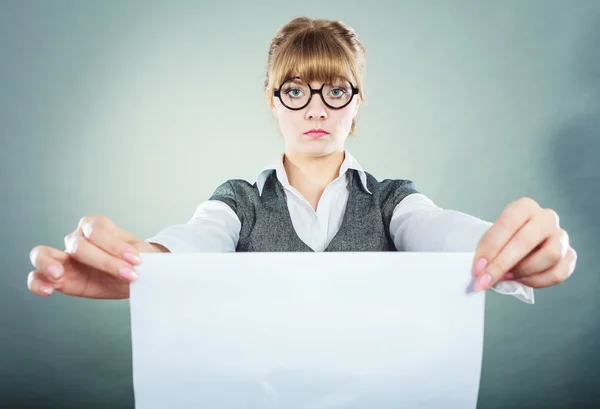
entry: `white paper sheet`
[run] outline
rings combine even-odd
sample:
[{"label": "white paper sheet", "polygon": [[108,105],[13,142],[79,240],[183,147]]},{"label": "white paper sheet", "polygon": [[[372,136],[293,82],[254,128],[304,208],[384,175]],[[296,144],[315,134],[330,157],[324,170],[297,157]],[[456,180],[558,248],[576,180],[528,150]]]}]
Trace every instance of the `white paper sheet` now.
[{"label": "white paper sheet", "polygon": [[471,253],[451,253],[358,252],[354,253],[243,253],[143,254],[138,280],[131,285],[131,313],[134,392],[137,409],[193,408],[220,409],[320,409],[475,408],[478,396],[483,346],[485,294],[472,292]]}]

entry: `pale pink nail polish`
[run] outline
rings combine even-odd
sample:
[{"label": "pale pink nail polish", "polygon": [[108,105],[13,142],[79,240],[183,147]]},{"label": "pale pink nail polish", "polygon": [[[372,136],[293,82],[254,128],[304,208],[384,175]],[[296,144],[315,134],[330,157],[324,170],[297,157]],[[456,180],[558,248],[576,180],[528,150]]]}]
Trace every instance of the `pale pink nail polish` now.
[{"label": "pale pink nail polish", "polygon": [[121,277],[129,281],[135,281],[138,277],[138,276],[134,271],[134,270],[128,267],[122,267],[119,272]]},{"label": "pale pink nail polish", "polygon": [[480,258],[475,265],[473,269],[473,275],[476,276],[480,274],[486,266],[487,264],[487,260],[484,258]]},{"label": "pale pink nail polish", "polygon": [[474,288],[476,291],[480,291],[487,290],[490,284],[491,284],[492,278],[489,274],[485,274],[477,278]]},{"label": "pale pink nail polish", "polygon": [[503,277],[503,279],[507,280],[511,280],[515,278],[515,275],[511,272],[507,272]]},{"label": "pale pink nail polish", "polygon": [[54,290],[54,288],[50,286],[44,284],[40,286],[40,291],[48,295],[52,294]]},{"label": "pale pink nail polish", "polygon": [[131,263],[132,264],[136,264],[136,265],[141,263],[141,259],[140,258],[138,255],[131,251],[127,251],[124,255],[125,260]]},{"label": "pale pink nail polish", "polygon": [[55,265],[51,265],[48,267],[48,271],[55,279],[59,279],[62,275],[62,272],[60,268]]}]

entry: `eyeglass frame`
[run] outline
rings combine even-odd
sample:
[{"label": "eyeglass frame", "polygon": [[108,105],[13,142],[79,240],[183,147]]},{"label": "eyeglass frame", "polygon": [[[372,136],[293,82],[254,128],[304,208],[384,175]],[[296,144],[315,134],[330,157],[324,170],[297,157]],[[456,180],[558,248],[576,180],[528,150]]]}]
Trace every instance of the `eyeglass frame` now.
[{"label": "eyeglass frame", "polygon": [[351,103],[353,99],[353,97],[359,93],[359,89],[357,88],[348,80],[352,90],[351,97],[347,103],[340,107],[334,107],[330,105],[326,102],[322,92],[324,87],[327,83],[323,83],[319,89],[313,89],[308,82],[307,84],[310,90],[310,95],[308,100],[304,106],[297,108],[292,108],[286,105],[283,101],[281,94],[281,89],[284,84],[290,80],[299,79],[303,81],[301,77],[296,76],[294,77],[290,77],[284,80],[281,84],[277,90],[274,90],[274,96],[279,98],[281,102],[286,108],[294,111],[301,110],[307,107],[310,103],[314,94],[319,94],[324,104],[328,107],[335,110],[343,109]]}]

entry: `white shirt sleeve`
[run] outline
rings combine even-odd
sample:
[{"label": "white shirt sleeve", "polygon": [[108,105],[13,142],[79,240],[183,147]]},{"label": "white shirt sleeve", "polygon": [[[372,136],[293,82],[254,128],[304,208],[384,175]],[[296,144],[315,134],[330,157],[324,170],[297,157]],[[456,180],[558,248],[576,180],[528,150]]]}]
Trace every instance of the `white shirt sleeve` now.
[{"label": "white shirt sleeve", "polygon": [[[442,209],[421,193],[415,193],[407,196],[394,209],[389,228],[391,237],[398,251],[457,252],[474,252],[482,235],[491,227],[492,223],[458,211]],[[529,304],[534,304],[534,295],[533,288],[514,281],[503,281],[497,283],[492,289],[501,294],[513,295],[517,298]]]},{"label": "white shirt sleeve", "polygon": [[193,216],[186,224],[172,225],[160,231],[154,236],[146,239],[147,242],[160,244],[166,247],[172,253],[201,252],[235,252],[239,238],[241,223],[235,212],[226,203],[216,200],[207,200],[198,206]]}]

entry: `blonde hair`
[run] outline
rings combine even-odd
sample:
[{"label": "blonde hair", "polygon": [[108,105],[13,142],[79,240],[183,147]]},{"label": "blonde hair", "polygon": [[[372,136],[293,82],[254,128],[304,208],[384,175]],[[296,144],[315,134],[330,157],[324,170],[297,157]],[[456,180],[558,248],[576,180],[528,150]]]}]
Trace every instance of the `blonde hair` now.
[{"label": "blonde hair", "polygon": [[[300,17],[292,20],[280,29],[272,40],[269,46],[267,76],[265,82],[265,89],[269,90],[269,106],[273,108],[273,90],[294,73],[307,81],[320,81],[327,82],[342,78],[347,78],[349,70],[354,79],[353,85],[358,88],[361,101],[365,101],[363,80],[366,52],[356,32],[350,27],[339,21],[334,21],[304,17]],[[350,135],[354,133],[357,124],[353,118]]]}]

